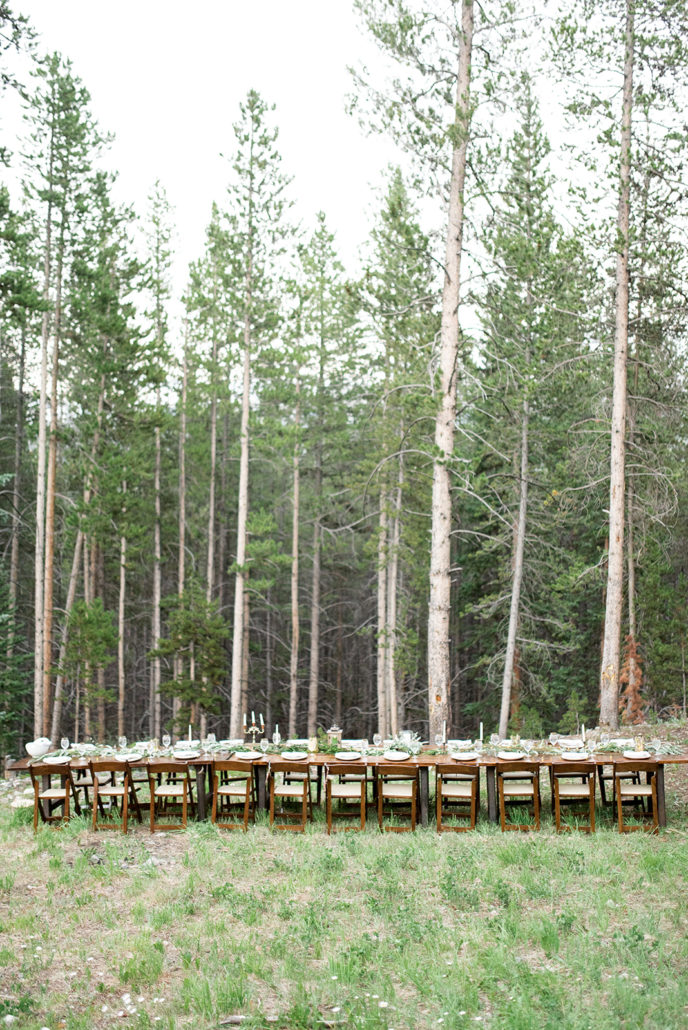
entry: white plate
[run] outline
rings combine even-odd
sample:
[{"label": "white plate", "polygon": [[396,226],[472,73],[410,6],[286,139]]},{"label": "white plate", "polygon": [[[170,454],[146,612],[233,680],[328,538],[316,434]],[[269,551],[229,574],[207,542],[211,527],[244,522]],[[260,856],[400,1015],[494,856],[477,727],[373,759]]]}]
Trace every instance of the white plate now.
[{"label": "white plate", "polygon": [[289,752],[284,752],[281,756],[282,759],[297,761],[302,761],[308,758],[308,752],[300,751],[291,751]]},{"label": "white plate", "polygon": [[128,753],[116,754],[111,757],[115,760],[120,761],[136,762],[140,761],[143,757],[142,753],[136,752],[130,752]]},{"label": "white plate", "polygon": [[467,751],[463,752],[453,752],[449,755],[453,760],[460,761],[471,761],[475,760],[479,758],[479,753],[475,751]]},{"label": "white plate", "polygon": [[69,764],[70,760],[70,756],[52,755],[48,755],[39,760],[47,764],[60,765]]},{"label": "white plate", "polygon": [[509,761],[517,761],[521,760],[525,758],[525,752],[509,752],[503,751],[498,753],[497,757],[502,760]]},{"label": "white plate", "polygon": [[561,754],[561,758],[565,760],[576,761],[586,761],[589,757],[589,753],[584,751],[563,751]]},{"label": "white plate", "polygon": [[651,757],[650,752],[646,751],[636,751],[628,750],[623,752],[623,756],[630,759],[647,759]]},{"label": "white plate", "polygon": [[193,759],[199,757],[200,752],[196,750],[174,750],[173,758],[185,760]]},{"label": "white plate", "polygon": [[290,746],[295,745],[308,745],[308,738],[290,738],[286,741],[286,745]]},{"label": "white plate", "polygon": [[261,752],[251,751],[234,751],[233,758],[242,760],[251,761],[264,757]]},{"label": "white plate", "polygon": [[473,743],[472,739],[448,739],[447,742],[447,747],[455,749],[470,748],[471,744]]},{"label": "white plate", "polygon": [[556,746],[572,749],[580,748],[582,746],[583,742],[582,738],[578,737],[561,737],[556,740]]},{"label": "white plate", "polygon": [[189,741],[185,739],[176,741],[174,746],[175,750],[178,749],[189,750],[196,749],[200,747],[200,740],[193,740]]},{"label": "white plate", "polygon": [[405,752],[393,750],[384,751],[383,758],[388,761],[398,761],[407,760],[410,756]]},{"label": "white plate", "polygon": [[356,761],[360,760],[362,756],[359,752],[353,751],[344,751],[340,752],[336,752],[334,757],[339,760],[344,761]]}]

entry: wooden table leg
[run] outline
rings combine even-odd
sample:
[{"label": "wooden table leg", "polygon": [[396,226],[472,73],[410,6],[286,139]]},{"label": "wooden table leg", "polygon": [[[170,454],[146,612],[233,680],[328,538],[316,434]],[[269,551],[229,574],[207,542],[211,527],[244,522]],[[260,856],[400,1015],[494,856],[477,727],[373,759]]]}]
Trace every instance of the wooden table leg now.
[{"label": "wooden table leg", "polygon": [[429,807],[429,768],[426,766],[421,766],[418,771],[419,773],[419,782],[420,822],[423,827],[427,827],[428,823]]},{"label": "wooden table leg", "polygon": [[197,821],[204,821],[206,818],[206,765],[195,765],[195,771],[197,794]]},{"label": "wooden table leg", "polygon": [[260,811],[267,811],[268,806],[267,791],[267,777],[268,765],[255,764],[253,770],[256,784],[257,796],[257,806]]},{"label": "wooden table leg", "polygon": [[656,778],[658,817],[659,826],[666,827],[665,783],[664,772],[664,763],[659,762],[657,766]]},{"label": "wooden table leg", "polygon": [[486,766],[487,801],[488,805],[488,818],[490,822],[497,823],[498,821],[496,785],[496,766]]}]

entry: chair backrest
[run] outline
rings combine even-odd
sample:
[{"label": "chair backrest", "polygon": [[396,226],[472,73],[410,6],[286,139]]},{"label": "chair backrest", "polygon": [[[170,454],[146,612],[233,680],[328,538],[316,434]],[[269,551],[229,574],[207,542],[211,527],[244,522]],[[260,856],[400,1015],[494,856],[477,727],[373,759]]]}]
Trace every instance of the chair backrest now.
[{"label": "chair backrest", "polygon": [[580,776],[585,775],[594,777],[596,772],[596,766],[594,762],[589,762],[585,761],[575,762],[566,761],[559,763],[552,764],[552,772],[555,777],[559,777]]},{"label": "chair backrest", "polygon": [[213,779],[220,773],[228,772],[233,773],[241,773],[245,778],[253,778],[253,763],[249,761],[232,759],[226,760],[214,760],[212,764],[212,775]]},{"label": "chair backrest", "polygon": [[178,777],[189,777],[189,767],[184,761],[175,761],[151,759],[148,764],[148,773],[149,781],[154,779],[159,775],[168,775],[173,774]]},{"label": "chair backrest", "polygon": [[325,778],[330,775],[341,776],[351,775],[362,776],[366,776],[369,767],[364,763],[334,760],[334,762],[325,764],[324,769]]},{"label": "chair backrest", "polygon": [[658,763],[650,761],[633,761],[615,762],[613,768],[615,777],[626,776],[635,773],[644,773],[654,776],[657,772]]},{"label": "chair backrest", "polygon": [[438,777],[452,777],[457,775],[468,776],[474,778],[478,778],[479,774],[479,767],[474,763],[463,763],[439,764],[436,765],[436,773]]},{"label": "chair backrest", "polygon": [[69,783],[71,793],[76,797],[76,791],[74,785],[73,777],[69,762],[62,764],[34,763],[29,766],[29,770],[32,782],[34,785],[38,782],[39,789],[42,789],[42,785],[39,781],[46,777],[50,777],[58,775],[65,781]]},{"label": "chair backrest", "polygon": [[89,770],[94,782],[98,773],[120,773],[124,777],[130,777],[131,770],[128,761],[109,758],[97,759],[88,760]]},{"label": "chair backrest", "polygon": [[416,779],[418,774],[418,766],[408,765],[404,762],[393,762],[391,763],[379,763],[376,767],[376,773],[377,777],[393,776],[398,779]]},{"label": "chair backrest", "polygon": [[501,761],[496,765],[497,775],[505,773],[521,772],[538,775],[540,766],[537,762],[521,761]]},{"label": "chair backrest", "polygon": [[310,766],[308,760],[296,761],[274,759],[276,760],[271,759],[269,763],[268,773],[303,773],[308,774]]}]

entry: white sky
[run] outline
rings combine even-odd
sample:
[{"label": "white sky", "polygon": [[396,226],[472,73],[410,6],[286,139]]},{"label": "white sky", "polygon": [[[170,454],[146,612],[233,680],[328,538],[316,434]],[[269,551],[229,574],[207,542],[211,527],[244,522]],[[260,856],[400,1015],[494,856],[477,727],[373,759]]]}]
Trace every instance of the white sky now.
[{"label": "white sky", "polygon": [[222,204],[230,166],[219,154],[231,154],[239,104],[250,88],[278,107],[272,115],[279,129],[284,171],[294,177],[292,189],[298,216],[310,228],[316,210],[324,210],[346,265],[352,267],[357,249],[367,233],[373,201],[371,185],[380,185],[382,169],[396,157],[388,140],[366,137],[343,108],[351,83],[347,67],[374,54],[371,44],[357,27],[350,0],[136,0],[15,0],[14,9],[27,15],[40,35],[39,47],[45,52],[57,50],[73,61],[73,68],[93,97],[91,109],[101,128],[116,134],[107,165],[119,172],[118,199],[134,204],[139,215],[145,214],[147,196],[158,177],[174,209],[177,233],[175,283],[181,293],[189,262],[200,255],[212,200]]}]

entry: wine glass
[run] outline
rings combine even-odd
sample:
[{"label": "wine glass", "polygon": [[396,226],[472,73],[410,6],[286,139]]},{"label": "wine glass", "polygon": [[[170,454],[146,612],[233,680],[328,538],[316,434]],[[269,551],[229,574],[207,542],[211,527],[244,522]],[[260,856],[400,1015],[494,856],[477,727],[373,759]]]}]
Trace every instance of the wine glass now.
[{"label": "wine glass", "polygon": [[162,744],[165,749],[169,748],[171,743],[171,735],[168,733],[164,733],[162,737]]},{"label": "wine glass", "polygon": [[127,745],[127,738],[124,734],[118,737],[118,745],[121,750],[125,749]]},{"label": "wine glass", "polygon": [[60,742],[61,748],[66,751],[70,747],[70,742],[69,737],[63,735]]},{"label": "wine glass", "polygon": [[359,743],[359,749],[363,759],[365,765],[367,761],[367,755],[369,748],[368,739],[361,739]]},{"label": "wine glass", "polygon": [[435,746],[438,750],[442,751],[444,744],[444,738],[442,733],[437,733],[434,738]]},{"label": "wine glass", "polygon": [[383,739],[381,733],[375,733],[373,736],[373,743],[376,748],[381,748]]},{"label": "wine glass", "polygon": [[207,741],[208,745],[214,745],[216,742],[216,734],[212,732],[211,732],[207,734]]},{"label": "wine glass", "polygon": [[277,746],[280,744],[281,738],[279,731],[275,731],[272,736],[272,741],[275,746]]},{"label": "wine glass", "polygon": [[259,742],[259,746],[264,756],[266,754],[269,746],[269,742],[267,738],[263,737]]}]

